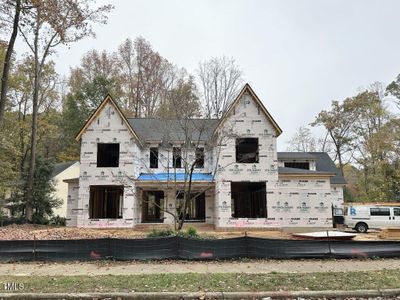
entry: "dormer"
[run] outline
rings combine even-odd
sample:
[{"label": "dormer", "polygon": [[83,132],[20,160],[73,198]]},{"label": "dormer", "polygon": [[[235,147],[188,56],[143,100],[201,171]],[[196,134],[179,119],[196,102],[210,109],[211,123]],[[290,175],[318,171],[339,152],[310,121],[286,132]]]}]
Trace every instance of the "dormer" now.
[{"label": "dormer", "polygon": [[278,166],[281,167],[307,170],[316,171],[316,162],[317,158],[311,154],[306,152],[279,152],[278,155]]}]

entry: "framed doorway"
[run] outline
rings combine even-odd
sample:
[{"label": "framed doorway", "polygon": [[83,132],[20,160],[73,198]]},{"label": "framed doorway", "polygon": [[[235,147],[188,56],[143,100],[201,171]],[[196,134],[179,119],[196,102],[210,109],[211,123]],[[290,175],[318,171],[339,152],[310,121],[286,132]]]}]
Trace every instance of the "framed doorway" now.
[{"label": "framed doorway", "polygon": [[164,191],[143,191],[142,206],[142,223],[163,223],[164,219],[164,207],[165,203],[164,198]]}]

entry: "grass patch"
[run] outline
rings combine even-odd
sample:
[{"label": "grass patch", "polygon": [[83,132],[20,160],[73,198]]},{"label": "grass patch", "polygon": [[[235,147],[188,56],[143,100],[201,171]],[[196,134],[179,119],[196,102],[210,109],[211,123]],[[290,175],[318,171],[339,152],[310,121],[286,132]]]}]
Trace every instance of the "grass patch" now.
[{"label": "grass patch", "polygon": [[97,292],[181,292],[186,291],[190,292],[201,291],[269,291],[288,290],[292,291],[299,290],[342,290],[400,288],[400,269],[394,270],[359,272],[315,273],[281,273],[259,274],[227,273],[203,274],[194,273],[178,274],[127,275],[79,276],[0,276],[0,288],[7,282],[24,283],[24,289],[19,292]]}]

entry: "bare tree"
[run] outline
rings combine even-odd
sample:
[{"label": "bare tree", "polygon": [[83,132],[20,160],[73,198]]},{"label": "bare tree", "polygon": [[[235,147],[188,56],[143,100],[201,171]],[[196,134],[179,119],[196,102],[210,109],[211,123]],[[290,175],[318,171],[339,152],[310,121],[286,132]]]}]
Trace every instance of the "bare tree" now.
[{"label": "bare tree", "polygon": [[225,56],[218,58],[216,57],[199,63],[198,76],[200,83],[206,117],[211,118],[220,118],[237,95],[243,83],[242,72],[234,59]]},{"label": "bare tree", "polygon": [[118,64],[121,74],[125,97],[126,99],[124,105],[126,109],[134,113],[134,117],[138,117],[140,113],[139,108],[138,98],[135,93],[136,79],[137,74],[136,71],[136,59],[134,45],[131,39],[128,38],[119,46],[117,54],[118,60]]},{"label": "bare tree", "polygon": [[107,19],[106,13],[113,8],[109,5],[102,6],[94,9],[90,7],[90,1],[66,0],[53,1],[53,0],[29,1],[31,6],[30,10],[23,14],[20,21],[19,30],[23,39],[31,51],[33,57],[34,65],[33,93],[32,98],[32,120],[30,150],[29,172],[27,181],[25,197],[26,209],[26,220],[31,222],[33,213],[32,204],[33,194],[32,196],[35,166],[37,139],[38,113],[38,108],[40,97],[39,93],[42,82],[43,69],[49,56],[55,52],[56,46],[70,44],[86,37],[95,35],[90,24],[97,23],[105,23]]},{"label": "bare tree", "polygon": [[[153,175],[152,180],[159,183],[160,189],[163,185],[166,191],[172,190],[176,192],[171,200],[169,193],[164,194],[165,203],[163,204],[152,203],[162,212],[171,216],[174,221],[175,229],[179,231],[183,228],[189,214],[189,208],[194,201],[204,193],[214,187],[214,177],[220,167],[220,155],[222,146],[228,142],[233,136],[231,128],[234,124],[226,124],[223,129],[219,130],[218,134],[214,132],[216,123],[208,120],[191,118],[191,115],[185,113],[192,110],[192,103],[186,101],[182,103],[180,97],[170,97],[172,107],[176,107],[175,114],[168,115],[169,119],[162,119],[154,120],[154,125],[163,137],[157,148],[157,158],[159,153],[168,153],[157,159],[158,167],[168,174],[166,180]],[[202,182],[201,186],[197,185],[195,181],[195,174],[202,170],[203,167],[207,167],[205,172],[211,173],[211,177],[208,182]],[[136,186],[137,180],[125,174],[122,176],[115,176],[126,186]],[[153,174],[154,169],[149,168],[148,162],[149,156],[140,158],[140,160],[136,163],[146,170],[149,174]],[[169,207],[165,205],[167,202],[174,203],[174,207]],[[144,203],[148,203],[146,199],[143,199]]]},{"label": "bare tree", "polygon": [[316,151],[316,140],[312,134],[309,128],[301,126],[296,130],[296,131],[294,135],[288,143],[288,151],[303,152],[309,152]]},{"label": "bare tree", "polygon": [[[164,213],[170,215],[174,221],[175,230],[181,231],[189,215],[189,208],[194,201],[204,193],[214,187],[214,178],[220,166],[219,159],[221,146],[231,137],[228,131],[218,135],[214,135],[208,139],[208,135],[214,128],[211,123],[201,122],[197,119],[181,119],[179,120],[174,120],[178,123],[179,137],[183,139],[178,152],[174,152],[174,145],[170,141],[177,138],[176,133],[167,132],[171,125],[170,120],[161,120],[161,124],[165,124],[166,133],[162,143],[158,146],[158,151],[163,150],[168,153],[164,160],[160,160],[161,166],[167,173],[167,177],[165,181],[154,176],[153,180],[159,183],[160,188],[165,184],[165,191],[172,190],[176,192],[171,200],[169,193],[164,194],[165,199],[164,203],[151,203]],[[198,167],[203,166],[205,158],[209,159],[207,172],[211,172],[211,177],[208,182],[204,183],[200,186],[195,183],[195,175],[199,169]],[[135,186],[136,179],[125,175],[121,177],[123,183],[128,185]],[[138,163],[142,166],[148,165],[144,158]],[[174,203],[174,207],[167,207],[166,203]],[[152,173],[152,169],[148,169],[148,173]],[[146,203],[147,199],[141,199]]]},{"label": "bare tree", "polygon": [[[1,79],[0,98],[0,127],[3,122],[7,96],[8,85],[8,81],[10,69],[12,55],[14,47],[15,41],[17,37],[21,8],[21,0],[16,0],[14,4],[13,1],[4,0],[0,2],[0,6],[2,7],[1,11],[5,18],[10,15],[10,10],[14,9],[14,14],[12,18],[12,30],[10,38],[8,43],[5,57],[3,65],[2,75]],[[5,24],[0,24],[1,25]]]}]

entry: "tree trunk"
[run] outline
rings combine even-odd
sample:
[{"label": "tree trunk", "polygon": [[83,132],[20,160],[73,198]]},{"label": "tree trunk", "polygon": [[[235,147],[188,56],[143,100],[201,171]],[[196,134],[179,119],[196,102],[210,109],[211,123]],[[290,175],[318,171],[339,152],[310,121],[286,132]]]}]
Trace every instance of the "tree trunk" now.
[{"label": "tree trunk", "polygon": [[32,222],[33,210],[33,188],[35,168],[36,155],[37,125],[38,103],[38,90],[39,74],[35,74],[35,83],[33,97],[33,109],[32,116],[31,135],[30,152],[29,171],[27,184],[26,203],[26,222]]},{"label": "tree trunk", "polygon": [[16,5],[12,33],[8,44],[4,62],[3,71],[1,81],[0,105],[0,127],[4,120],[4,116],[6,100],[8,85],[8,81],[10,66],[11,59],[15,41],[17,36],[18,30],[19,21],[21,6],[21,0],[16,0]]},{"label": "tree trunk", "polygon": [[34,78],[34,87],[32,103],[32,118],[31,133],[30,152],[29,169],[26,192],[25,196],[26,214],[25,214],[27,222],[31,223],[33,219],[33,190],[35,167],[36,157],[37,123],[39,93],[41,70],[42,65],[43,64],[39,63],[38,50],[39,30],[40,26],[39,19],[39,15],[37,15],[37,26],[35,34],[34,49],[34,69],[35,73]]},{"label": "tree trunk", "polygon": [[195,163],[192,163],[189,176],[189,185],[187,193],[185,190],[184,203],[182,220],[179,220],[178,227],[178,231],[180,231],[183,227],[185,220],[185,216],[186,210],[188,206],[188,203],[191,199],[192,180],[193,173],[194,171]]},{"label": "tree trunk", "polygon": [[343,164],[342,159],[341,153],[340,151],[342,150],[338,149],[337,148],[337,153],[339,162],[339,166],[340,170],[342,176],[344,176]]}]

